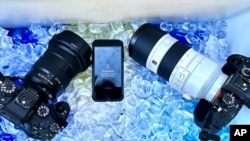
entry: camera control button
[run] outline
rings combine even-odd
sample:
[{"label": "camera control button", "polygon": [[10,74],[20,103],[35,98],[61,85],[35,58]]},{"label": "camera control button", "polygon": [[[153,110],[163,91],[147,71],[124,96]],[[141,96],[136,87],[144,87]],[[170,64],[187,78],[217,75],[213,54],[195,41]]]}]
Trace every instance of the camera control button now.
[{"label": "camera control button", "polygon": [[50,131],[54,133],[57,133],[60,129],[60,127],[58,123],[54,123],[50,125]]},{"label": "camera control button", "polygon": [[234,85],[241,89],[241,90],[245,92],[249,90],[250,83],[250,79],[249,79],[245,77],[241,76],[239,77],[238,77]]},{"label": "camera control button", "polygon": [[4,96],[12,96],[14,93],[15,95],[15,93],[17,89],[17,87],[14,82],[13,82],[9,80],[4,80],[6,81],[3,81],[0,87],[0,90]]},{"label": "camera control button", "polygon": [[34,125],[32,125],[30,129],[32,130],[30,131],[36,134],[39,132],[39,128]]},{"label": "camera control button", "polygon": [[49,115],[49,109],[46,105],[42,105],[38,107],[37,114],[41,117],[47,117],[45,116]]},{"label": "camera control button", "polygon": [[15,84],[19,86],[22,86],[24,84],[23,80],[19,79],[17,79],[16,81],[15,79]]},{"label": "camera control button", "polygon": [[4,107],[4,105],[2,104],[0,104],[0,109],[3,109]]}]

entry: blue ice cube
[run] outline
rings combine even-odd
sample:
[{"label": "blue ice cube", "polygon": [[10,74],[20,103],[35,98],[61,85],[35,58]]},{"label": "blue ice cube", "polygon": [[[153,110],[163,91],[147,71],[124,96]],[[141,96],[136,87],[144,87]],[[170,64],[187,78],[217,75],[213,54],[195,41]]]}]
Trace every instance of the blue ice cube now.
[{"label": "blue ice cube", "polygon": [[209,35],[211,35],[206,31],[199,30],[196,32],[195,33],[201,40],[206,41],[209,39]]},{"label": "blue ice cube", "polygon": [[149,121],[145,120],[140,120],[139,123],[138,128],[139,126],[139,131],[142,135],[149,136],[151,133],[151,127],[149,123]]},{"label": "blue ice cube", "polygon": [[182,27],[181,25],[182,29],[183,29],[188,32],[195,32],[197,29],[197,24],[192,22],[186,22],[182,23]]},{"label": "blue ice cube", "polygon": [[170,32],[173,30],[173,24],[169,22],[161,22],[160,25],[160,27],[163,31]]},{"label": "blue ice cube", "polygon": [[51,36],[55,34],[57,34],[61,32],[65,29],[65,24],[58,23],[54,23],[53,25],[49,27],[48,32],[49,35]]},{"label": "blue ice cube", "polygon": [[6,36],[7,35],[9,31],[8,30],[1,27],[0,28],[0,36]]},{"label": "blue ice cube", "polygon": [[3,141],[15,141],[15,136],[11,134],[3,133],[1,134],[0,135],[0,140]]},{"label": "blue ice cube", "polygon": [[14,37],[14,43],[16,44],[20,44],[20,43],[24,44],[29,43],[33,43],[37,42],[37,38],[36,40],[34,33],[33,35],[32,33],[29,29],[25,28],[20,28],[16,29],[11,29],[8,34],[9,36]]},{"label": "blue ice cube", "polygon": [[36,24],[32,24],[29,28],[30,31],[34,34],[42,34],[40,32],[42,29],[41,25]]},{"label": "blue ice cube", "polygon": [[224,21],[219,21],[221,20],[218,21],[213,24],[213,28],[211,33],[217,37],[218,39],[222,39],[226,37],[227,36],[227,32],[228,24]]},{"label": "blue ice cube", "polygon": [[200,21],[202,22],[198,22],[197,25],[198,30],[204,31],[208,33],[210,33],[211,29],[212,31],[212,26],[211,22],[207,21]]},{"label": "blue ice cube", "polygon": [[0,47],[4,47],[11,48],[13,46],[13,42],[11,37],[7,36],[0,36]]},{"label": "blue ice cube", "polygon": [[227,32],[223,30],[217,29],[219,30],[215,30],[214,33],[214,35],[219,39],[221,39],[226,38],[227,34]]},{"label": "blue ice cube", "polygon": [[185,37],[186,41],[190,44],[193,45],[194,44],[198,44],[200,42],[200,38],[194,33],[192,32],[190,32],[186,34]]},{"label": "blue ice cube", "polygon": [[216,21],[214,24],[214,28],[217,29],[219,29],[225,31],[227,31],[228,27],[228,25],[226,21],[218,20],[220,21]]},{"label": "blue ice cube", "polygon": [[137,104],[135,108],[136,108],[136,115],[140,115],[139,114],[144,112],[150,107],[150,103],[149,102],[144,100],[140,100],[138,104]]}]

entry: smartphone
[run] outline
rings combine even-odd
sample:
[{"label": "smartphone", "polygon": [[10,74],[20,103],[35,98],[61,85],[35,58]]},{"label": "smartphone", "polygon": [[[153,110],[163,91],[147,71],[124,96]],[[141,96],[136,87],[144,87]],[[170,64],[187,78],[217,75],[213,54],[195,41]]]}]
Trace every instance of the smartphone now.
[{"label": "smartphone", "polygon": [[95,40],[92,45],[93,50],[93,54],[92,61],[93,61],[92,68],[92,97],[94,101],[100,101],[98,102],[107,101],[120,101],[122,100],[124,96],[123,91],[123,45],[122,41],[118,40]]}]

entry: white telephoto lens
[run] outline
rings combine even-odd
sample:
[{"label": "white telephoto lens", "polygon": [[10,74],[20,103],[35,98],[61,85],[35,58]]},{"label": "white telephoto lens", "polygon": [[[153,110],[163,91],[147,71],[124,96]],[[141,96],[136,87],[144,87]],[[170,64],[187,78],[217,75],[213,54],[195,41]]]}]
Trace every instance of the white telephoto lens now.
[{"label": "white telephoto lens", "polygon": [[129,54],[133,59],[152,71],[166,79],[172,87],[179,91],[183,94],[185,98],[189,99],[193,98],[200,99],[205,99],[211,103],[228,77],[227,75],[222,72],[220,67],[218,64],[184,44],[174,38],[170,35],[160,29],[156,28],[149,24],[145,24],[136,31],[131,40],[129,47]]}]

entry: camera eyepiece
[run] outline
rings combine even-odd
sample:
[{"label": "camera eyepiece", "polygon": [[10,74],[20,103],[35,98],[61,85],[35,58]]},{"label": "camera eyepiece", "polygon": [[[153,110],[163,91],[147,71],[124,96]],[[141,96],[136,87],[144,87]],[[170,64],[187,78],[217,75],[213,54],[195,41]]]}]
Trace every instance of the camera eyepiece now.
[{"label": "camera eyepiece", "polygon": [[33,81],[37,87],[45,88],[48,92],[48,98],[56,98],[56,94],[66,88],[66,87],[72,79],[77,74],[82,71],[84,71],[89,67],[91,63],[90,59],[91,55],[91,49],[89,45],[80,37],[76,34],[70,31],[66,30],[53,36],[48,45],[48,49],[46,51],[32,67],[25,77],[25,81],[31,81],[31,83],[26,83],[32,85]]}]

